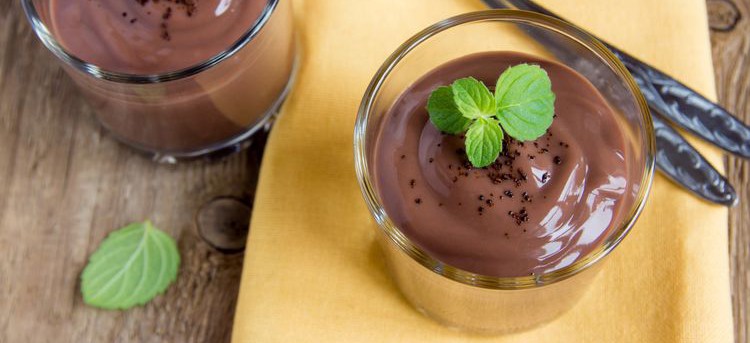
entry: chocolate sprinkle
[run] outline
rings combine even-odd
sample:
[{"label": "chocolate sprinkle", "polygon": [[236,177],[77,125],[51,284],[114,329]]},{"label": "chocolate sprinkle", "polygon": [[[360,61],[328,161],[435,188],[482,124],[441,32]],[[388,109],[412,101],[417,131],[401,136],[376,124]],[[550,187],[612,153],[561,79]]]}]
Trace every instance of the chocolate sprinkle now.
[{"label": "chocolate sprinkle", "polygon": [[171,17],[172,11],[172,7],[167,7],[167,8],[163,15],[162,14],[162,19],[167,20]]},{"label": "chocolate sprinkle", "polygon": [[[191,17],[197,9],[197,0],[136,0],[137,3],[144,7],[148,2],[157,3],[162,1],[167,3],[176,5],[178,9],[184,10],[185,14],[189,17]],[[167,41],[171,41],[171,35],[167,23],[172,16],[173,12],[173,6],[167,6],[161,16],[162,22],[160,26],[161,30],[161,38]],[[130,23],[135,23],[135,20],[131,20]],[[127,13],[123,13],[123,17],[125,17]],[[146,14],[151,15],[150,11]]]},{"label": "chocolate sprinkle", "polygon": [[533,201],[532,197],[527,193],[529,192],[523,192],[522,197],[522,203],[525,202],[533,202]]},{"label": "chocolate sprinkle", "polygon": [[525,207],[522,207],[520,211],[518,212],[509,211],[507,214],[513,218],[518,226],[529,221],[529,216],[527,211]]}]

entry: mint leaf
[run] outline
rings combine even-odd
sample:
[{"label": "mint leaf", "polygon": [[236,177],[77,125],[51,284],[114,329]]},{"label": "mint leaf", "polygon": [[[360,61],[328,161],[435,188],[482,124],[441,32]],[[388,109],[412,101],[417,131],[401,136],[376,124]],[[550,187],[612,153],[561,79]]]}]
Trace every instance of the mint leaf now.
[{"label": "mint leaf", "polygon": [[471,125],[471,120],[463,116],[455,104],[453,92],[450,86],[442,86],[433,91],[428,100],[427,108],[431,122],[441,131],[451,134],[458,134],[464,132]]},{"label": "mint leaf", "polygon": [[509,68],[498,77],[494,97],[483,83],[472,77],[458,79],[449,86],[440,87],[433,91],[428,100],[427,109],[432,123],[441,131],[452,134],[458,134],[467,130],[465,141],[467,155],[473,166],[479,168],[488,166],[496,160],[502,150],[502,141],[505,133],[520,141],[535,140],[545,133],[553,121],[555,96],[551,88],[551,81],[547,73],[538,65],[520,64]]},{"label": "mint leaf", "polygon": [[520,64],[507,69],[498,79],[495,91],[495,99],[497,111],[497,117],[506,133],[516,139],[522,141],[535,140],[544,134],[553,121],[555,95],[551,89],[551,82],[545,70],[536,65]]},{"label": "mint leaf", "polygon": [[175,242],[170,236],[154,227],[150,222],[134,223],[111,233],[91,256],[81,276],[81,289],[85,304],[105,309],[127,309],[137,305],[143,305],[165,290],[176,278],[180,262],[180,257]]},{"label": "mint leaf", "polygon": [[472,77],[455,80],[451,86],[454,96],[455,103],[460,112],[466,117],[470,119],[474,119],[482,117],[489,118],[495,114],[495,101],[491,93],[484,84]]},{"label": "mint leaf", "polygon": [[504,136],[498,121],[494,119],[478,118],[469,128],[466,134],[465,142],[466,150],[469,160],[477,168],[485,167],[491,164],[498,158],[499,154],[502,150],[502,141]]}]

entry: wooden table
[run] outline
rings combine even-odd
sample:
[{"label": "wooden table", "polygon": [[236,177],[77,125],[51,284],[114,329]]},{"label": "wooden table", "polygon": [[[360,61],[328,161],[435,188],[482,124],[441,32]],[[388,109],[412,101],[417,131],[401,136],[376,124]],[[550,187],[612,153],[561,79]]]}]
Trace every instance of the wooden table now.
[{"label": "wooden table", "polygon": [[[156,164],[114,141],[97,125],[92,112],[83,102],[69,79],[32,33],[16,1],[0,1],[0,169],[0,342],[225,342],[229,340],[243,257],[235,244],[244,241],[264,140],[260,139],[248,150],[219,161],[190,163],[174,166]],[[146,306],[122,312],[99,311],[83,305],[79,290],[79,274],[89,255],[109,232],[130,222],[148,219],[177,238],[183,259],[180,277],[167,293]],[[750,0],[708,0],[717,81],[721,103],[750,122]],[[736,342],[747,342],[750,267],[750,163],[729,156],[726,161],[729,178],[741,194],[741,205],[730,212],[732,281]]]},{"label": "wooden table", "polygon": [[[716,80],[720,103],[743,119],[746,123],[750,122],[750,0],[708,0],[707,3],[711,32],[712,49]],[[740,198],[740,205],[730,210],[730,232],[729,247],[732,279],[731,283],[736,342],[750,342],[750,317],[748,313],[750,306],[750,161],[728,156],[725,160],[728,178],[738,191]]]}]

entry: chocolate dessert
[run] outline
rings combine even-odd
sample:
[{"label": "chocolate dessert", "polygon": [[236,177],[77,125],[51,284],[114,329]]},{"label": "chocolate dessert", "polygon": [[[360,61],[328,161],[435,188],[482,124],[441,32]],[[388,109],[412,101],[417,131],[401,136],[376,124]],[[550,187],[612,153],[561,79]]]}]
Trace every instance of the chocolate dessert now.
[{"label": "chocolate dessert", "polygon": [[237,1],[209,0],[135,0],[119,1],[89,0],[81,1],[51,0],[52,25],[56,36],[67,49],[81,59],[107,70],[133,74],[159,74],[192,66],[213,56],[226,49],[251,27],[266,6],[266,0]]},{"label": "chocolate dessert", "polygon": [[[62,46],[72,55],[103,70],[130,75],[161,75],[181,71],[193,76],[178,77],[166,82],[129,84],[100,81],[74,71],[70,73],[86,94],[103,124],[122,140],[145,150],[172,153],[185,153],[211,148],[244,133],[263,119],[279,102],[291,77],[295,56],[290,5],[288,1],[260,0],[237,1],[209,0],[202,1],[154,0],[107,1],[101,0],[68,1],[50,0],[51,30]],[[208,62],[209,67],[196,72],[186,70]],[[229,53],[226,58],[219,56],[223,53]]]},{"label": "chocolate dessert", "polygon": [[[613,112],[602,95],[582,76],[562,64],[515,52],[487,52],[467,56],[447,63],[433,70],[406,89],[382,120],[374,151],[374,179],[387,214],[409,239],[443,263],[482,275],[505,277],[523,276],[546,273],[566,267],[598,248],[631,205],[624,200],[626,190],[630,189],[624,136]],[[503,151],[495,162],[485,168],[476,168],[467,160],[463,137],[441,133],[429,120],[426,104],[431,92],[460,78],[472,76],[487,85],[495,85],[499,75],[508,68],[523,63],[538,65],[548,73],[556,97],[554,119],[546,134],[533,141],[520,142],[505,136]]]}]

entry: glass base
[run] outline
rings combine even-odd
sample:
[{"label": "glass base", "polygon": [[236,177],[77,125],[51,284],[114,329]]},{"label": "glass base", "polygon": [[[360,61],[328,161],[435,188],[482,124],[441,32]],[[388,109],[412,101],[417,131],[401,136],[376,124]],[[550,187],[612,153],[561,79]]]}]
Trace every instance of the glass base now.
[{"label": "glass base", "polygon": [[234,137],[227,141],[215,144],[199,150],[188,152],[168,153],[153,151],[128,144],[129,146],[146,154],[155,162],[166,164],[175,164],[179,162],[189,161],[199,159],[219,159],[241,151],[251,146],[257,133],[261,132],[265,133],[269,132],[278,114],[278,110],[285,99],[285,95],[280,98],[279,104],[270,109],[258,123],[239,135]]},{"label": "glass base", "polygon": [[[216,143],[204,148],[192,151],[178,152],[166,152],[151,149],[129,141],[118,136],[110,130],[106,130],[119,142],[145,155],[155,162],[166,164],[177,164],[175,163],[201,159],[207,159],[211,160],[218,159],[228,156],[241,151],[251,146],[255,135],[260,132],[266,133],[270,131],[281,107],[282,106],[296,79],[299,63],[299,55],[297,55],[294,61],[290,76],[285,87],[276,100],[256,123],[245,131],[232,137],[225,141]],[[296,51],[300,51],[297,47]]]}]

